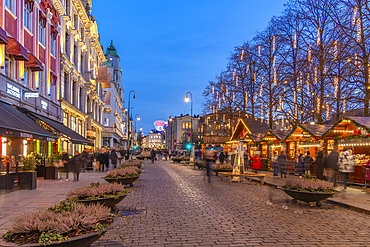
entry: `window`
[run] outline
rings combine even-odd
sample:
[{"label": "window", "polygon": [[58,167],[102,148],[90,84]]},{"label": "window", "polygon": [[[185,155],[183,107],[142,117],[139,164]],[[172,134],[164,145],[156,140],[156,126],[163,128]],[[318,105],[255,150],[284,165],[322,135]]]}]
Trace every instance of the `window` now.
[{"label": "window", "polygon": [[183,129],[185,129],[185,122],[183,122]]},{"label": "window", "polygon": [[10,78],[12,78],[12,66],[13,64],[11,59],[10,58],[6,58],[5,63],[5,75],[9,77]]},{"label": "window", "polygon": [[24,25],[31,33],[32,31],[32,16],[33,6],[33,2],[29,0],[25,0],[24,9]]},{"label": "window", "polygon": [[70,46],[69,44],[70,36],[66,31],[65,36],[65,52],[69,58],[70,55]]},{"label": "window", "polygon": [[14,2],[13,1],[15,0],[5,0],[5,4],[8,8],[8,10],[9,8],[12,12],[13,10],[15,6],[14,7]]},{"label": "window", "polygon": [[56,42],[56,39],[53,39],[52,37],[50,45],[50,51],[51,53],[55,58],[56,54],[56,44],[55,46]]},{"label": "window", "polygon": [[70,0],[66,0],[66,7],[67,15],[70,15]]},{"label": "window", "polygon": [[45,34],[46,20],[44,16],[40,12],[39,25],[39,42],[43,45],[45,46]]},{"label": "window", "polygon": [[187,121],[186,125],[186,129],[190,128],[189,127],[189,123]]},{"label": "window", "polygon": [[64,75],[64,99],[67,99],[68,95],[68,73],[65,72]]},{"label": "window", "polygon": [[64,125],[68,127],[68,114],[66,113],[64,113],[64,122],[63,120]]},{"label": "window", "polygon": [[78,29],[78,15],[75,14],[74,17],[74,28],[77,29]]},{"label": "window", "polygon": [[212,125],[209,125],[209,132],[213,131],[212,130]]},{"label": "window", "polygon": [[43,71],[39,71],[38,73],[39,79],[39,88],[41,89],[42,88],[43,78]]},{"label": "window", "polygon": [[82,134],[82,120],[79,120],[78,123],[78,132],[81,136]]},{"label": "window", "polygon": [[25,69],[24,72],[24,83],[25,87],[29,87],[29,74],[30,74],[28,70]]},{"label": "window", "polygon": [[76,117],[72,116],[71,117],[71,129],[74,131],[76,131]]},{"label": "window", "polygon": [[109,127],[109,118],[105,118],[104,121],[104,125],[105,127]]},{"label": "window", "polygon": [[78,62],[78,48],[76,44],[74,46],[74,54],[73,55],[74,59],[74,63],[77,68]]},{"label": "window", "polygon": [[74,80],[72,85],[71,100],[71,104],[75,105],[73,104],[77,103],[75,101],[76,90],[77,88],[77,84]]}]

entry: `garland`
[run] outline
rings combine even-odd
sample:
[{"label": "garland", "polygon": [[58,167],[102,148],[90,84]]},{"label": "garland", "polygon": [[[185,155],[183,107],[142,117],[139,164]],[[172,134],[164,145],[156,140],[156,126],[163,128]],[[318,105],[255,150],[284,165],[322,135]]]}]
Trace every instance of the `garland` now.
[{"label": "garland", "polygon": [[349,140],[353,139],[368,138],[370,137],[370,134],[366,135],[362,135],[357,132],[357,134],[350,135],[344,136],[345,135],[334,137],[334,139],[336,142],[340,140]]}]

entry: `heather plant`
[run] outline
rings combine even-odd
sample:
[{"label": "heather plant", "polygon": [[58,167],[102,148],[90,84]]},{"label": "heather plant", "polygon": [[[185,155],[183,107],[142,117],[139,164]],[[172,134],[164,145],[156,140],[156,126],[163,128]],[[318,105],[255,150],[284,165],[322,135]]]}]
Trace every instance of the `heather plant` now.
[{"label": "heather plant", "polygon": [[217,169],[230,170],[234,169],[233,168],[231,164],[222,163],[224,164],[219,164],[217,165]]},{"label": "heather plant", "polygon": [[77,231],[83,229],[96,229],[96,227],[110,218],[110,209],[101,205],[86,205],[73,202],[65,202],[65,201],[58,205],[48,208],[37,208],[30,212],[26,212],[15,219],[12,223],[10,231],[3,235],[3,238],[11,239],[13,234],[41,233],[39,241],[41,243],[49,242],[55,240],[61,241],[66,236],[62,235],[72,231]]},{"label": "heather plant", "polygon": [[332,193],[336,191],[333,188],[333,184],[326,181],[321,180],[317,179],[309,179],[306,178],[302,179],[292,179],[286,180],[286,182],[283,188],[294,190],[312,192],[317,192]]},{"label": "heather plant", "polygon": [[119,169],[115,169],[110,171],[106,174],[106,178],[119,178],[132,177],[139,176],[138,169],[137,167],[124,167],[126,168]]},{"label": "heather plant", "polygon": [[67,196],[67,200],[79,200],[88,199],[86,200],[113,197],[117,197],[121,195],[129,193],[130,192],[124,189],[124,185],[115,183],[106,184],[106,183],[102,184],[98,183],[90,183],[92,184],[70,191]]}]

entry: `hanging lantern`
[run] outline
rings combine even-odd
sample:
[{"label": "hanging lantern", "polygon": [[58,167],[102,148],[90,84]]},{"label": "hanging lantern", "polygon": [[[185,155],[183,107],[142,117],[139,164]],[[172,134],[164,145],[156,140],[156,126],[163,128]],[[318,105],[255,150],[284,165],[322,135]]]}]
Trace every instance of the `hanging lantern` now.
[{"label": "hanging lantern", "polygon": [[241,60],[242,62],[244,54],[244,50],[242,50],[241,57],[240,61]]}]

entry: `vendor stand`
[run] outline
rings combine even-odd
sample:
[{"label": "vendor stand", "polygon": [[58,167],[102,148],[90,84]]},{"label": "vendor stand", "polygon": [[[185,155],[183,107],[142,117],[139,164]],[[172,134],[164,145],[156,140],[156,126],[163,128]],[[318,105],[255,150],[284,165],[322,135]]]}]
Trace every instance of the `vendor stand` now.
[{"label": "vendor stand", "polygon": [[[288,173],[296,173],[296,166],[297,164],[296,159],[300,153],[306,155],[309,150],[310,156],[314,158],[317,156],[318,151],[324,147],[324,142],[322,137],[325,132],[330,129],[331,125],[305,124],[297,124],[293,129],[290,134],[286,137],[288,164]],[[316,163],[314,162],[311,166],[311,175],[315,176]]]},{"label": "vendor stand", "polygon": [[[356,163],[354,173],[348,178],[348,182],[356,184],[366,185],[365,175],[366,171],[364,166],[368,161],[370,157],[370,117],[343,117],[338,121],[323,135],[325,142],[327,146],[327,151],[331,152],[336,145],[340,154],[344,151],[350,149],[355,156],[356,154]],[[339,178],[341,179],[340,173]]]}]

